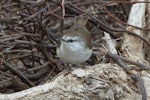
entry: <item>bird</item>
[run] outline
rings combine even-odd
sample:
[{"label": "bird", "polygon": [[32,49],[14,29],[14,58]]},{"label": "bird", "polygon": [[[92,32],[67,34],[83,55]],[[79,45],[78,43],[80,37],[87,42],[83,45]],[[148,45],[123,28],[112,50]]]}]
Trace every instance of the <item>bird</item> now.
[{"label": "bird", "polygon": [[90,32],[89,32],[85,26],[88,20],[88,17],[84,16],[80,16],[82,15],[78,16],[74,19],[74,25],[69,29],[68,29],[60,40],[60,45],[57,47],[56,52],[58,58],[62,61],[66,63],[73,64],[77,64],[75,65],[81,64],[86,61],[91,57],[92,53],[92,46],[91,41],[92,41]]}]

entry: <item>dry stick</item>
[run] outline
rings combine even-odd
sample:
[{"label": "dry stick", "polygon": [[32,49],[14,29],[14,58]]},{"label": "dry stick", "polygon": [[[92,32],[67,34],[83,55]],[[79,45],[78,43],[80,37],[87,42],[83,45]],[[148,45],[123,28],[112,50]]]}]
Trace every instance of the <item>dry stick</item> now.
[{"label": "dry stick", "polygon": [[119,56],[116,54],[114,54],[109,51],[108,50],[107,55],[111,58],[121,67],[125,70],[127,71],[127,73],[131,74],[134,79],[136,79],[136,80],[138,83],[142,92],[142,100],[147,100],[147,95],[144,83],[142,79],[138,74],[139,73],[134,72],[136,71],[131,71],[129,67],[121,60],[120,56]]},{"label": "dry stick", "polygon": [[[27,18],[24,20],[30,20],[45,12],[48,10],[51,5],[51,3],[50,3],[45,6],[45,7],[41,9],[37,12],[35,12],[35,13],[31,15]],[[27,6],[26,8],[28,8]]]},{"label": "dry stick", "polygon": [[43,68],[43,69],[40,70],[33,74],[25,74],[25,76],[29,79],[33,81],[33,80],[37,80],[44,76],[45,76],[46,73],[48,73],[48,70],[47,70]]},{"label": "dry stick", "polygon": [[[146,29],[146,28],[141,28],[137,26],[134,26],[134,25],[129,24],[122,21],[112,15],[112,13],[110,11],[107,10],[106,6],[110,4],[116,3],[114,5],[118,5],[119,3],[122,4],[123,1],[120,2],[117,1],[117,2],[114,1],[112,2],[110,1],[110,3],[108,3],[106,2],[105,4],[104,2],[99,2],[99,1],[90,1],[85,3],[76,4],[76,5],[81,6],[81,5],[89,4],[89,3],[97,3],[100,4],[101,8],[102,8],[106,11],[105,13],[107,13],[110,17],[112,17],[114,20],[118,21],[119,23],[126,25],[126,26],[131,26],[131,27],[137,28],[137,29],[140,29],[140,30],[150,31],[150,29]],[[131,4],[135,4],[132,2],[132,3],[128,1],[129,4],[131,3]],[[146,3],[148,3],[147,1]],[[127,2],[126,2],[127,3]],[[135,2],[136,3],[136,2]],[[139,2],[138,2],[139,3]],[[143,3],[143,2],[142,3]]]},{"label": "dry stick", "polygon": [[16,45],[21,44],[25,44],[35,46],[40,46],[50,48],[56,48],[56,46],[54,45],[46,44],[42,44],[38,43],[38,44],[34,42],[26,41],[19,40],[15,40],[15,42],[10,44]]},{"label": "dry stick", "polygon": [[13,57],[10,57],[5,61],[9,62],[10,60],[22,58],[27,57],[31,55],[30,53],[26,54],[25,52],[25,54]]},{"label": "dry stick", "polygon": [[136,80],[138,83],[142,92],[142,100],[147,100],[147,95],[146,91],[143,80],[142,79],[138,73],[134,74],[132,76],[135,80],[136,78]]},{"label": "dry stick", "polygon": [[141,70],[150,70],[150,66],[145,65],[141,63],[130,60],[126,58],[120,56],[120,60],[121,59],[125,62],[135,65],[138,67],[140,67]]},{"label": "dry stick", "polygon": [[4,66],[9,69],[12,73],[17,75],[22,81],[31,87],[35,86],[34,85],[30,80],[19,71],[14,68],[16,67],[14,67],[4,60],[5,59],[0,58],[1,61]]},{"label": "dry stick", "polygon": [[[53,57],[49,56],[49,54],[46,49],[45,47],[40,47],[42,53],[45,58],[51,62],[55,64],[57,63],[57,60],[53,59]],[[43,34],[48,33],[46,31],[39,20],[37,20],[40,25],[41,31],[42,29]],[[40,43],[43,44],[43,39],[42,40],[41,38]]]},{"label": "dry stick", "polygon": [[49,65],[49,62],[48,61],[43,64],[43,65],[36,67],[28,69],[26,70],[29,71],[36,71],[41,69]]},{"label": "dry stick", "polygon": [[103,8],[107,13],[108,15],[118,22],[124,25],[133,27],[137,29],[148,31],[150,31],[150,29],[142,28],[141,28],[137,26],[126,23],[122,21],[114,16],[112,16],[114,15],[109,12],[111,11],[108,11],[108,10],[104,5]]},{"label": "dry stick", "polygon": [[53,35],[50,34],[55,34],[51,31],[47,30],[46,31],[47,38],[51,41],[52,40],[56,42],[56,44],[60,44],[59,43]]},{"label": "dry stick", "polygon": [[116,1],[110,1],[106,4],[111,4],[115,3],[119,4],[120,3],[132,4],[139,3],[150,3],[149,1],[131,1],[133,2],[129,1],[125,1],[119,0],[121,1],[118,0],[114,0]]}]

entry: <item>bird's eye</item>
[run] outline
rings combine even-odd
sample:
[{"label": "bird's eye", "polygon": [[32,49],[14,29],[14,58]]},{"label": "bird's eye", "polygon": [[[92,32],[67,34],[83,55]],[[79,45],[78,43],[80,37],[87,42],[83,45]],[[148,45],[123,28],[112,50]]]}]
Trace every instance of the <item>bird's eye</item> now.
[{"label": "bird's eye", "polygon": [[68,42],[72,42],[75,41],[71,39],[69,40],[68,41]]}]

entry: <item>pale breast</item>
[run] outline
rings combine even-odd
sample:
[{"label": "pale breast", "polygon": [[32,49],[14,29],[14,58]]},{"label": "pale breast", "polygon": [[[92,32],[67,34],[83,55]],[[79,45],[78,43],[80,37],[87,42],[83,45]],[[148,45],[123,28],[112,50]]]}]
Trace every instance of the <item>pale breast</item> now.
[{"label": "pale breast", "polygon": [[60,59],[61,60],[67,63],[78,64],[85,62],[88,58],[89,59],[92,54],[92,50],[84,47],[84,46],[78,43],[74,43],[72,46],[72,44],[68,44],[64,43],[65,44],[61,43],[63,44],[58,48],[57,49],[57,55]]}]

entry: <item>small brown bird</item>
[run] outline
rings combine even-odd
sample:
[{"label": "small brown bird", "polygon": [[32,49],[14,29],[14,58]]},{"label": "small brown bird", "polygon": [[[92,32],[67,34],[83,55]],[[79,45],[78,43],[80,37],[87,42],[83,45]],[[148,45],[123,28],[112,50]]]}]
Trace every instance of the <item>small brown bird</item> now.
[{"label": "small brown bird", "polygon": [[92,54],[91,37],[90,32],[86,29],[85,24],[86,24],[88,19],[87,17],[79,16],[74,20],[74,26],[68,30],[65,34],[61,39],[61,43],[59,47],[58,46],[56,51],[57,55],[60,59],[61,60],[67,63],[76,64],[80,64],[84,62],[89,59]]}]

